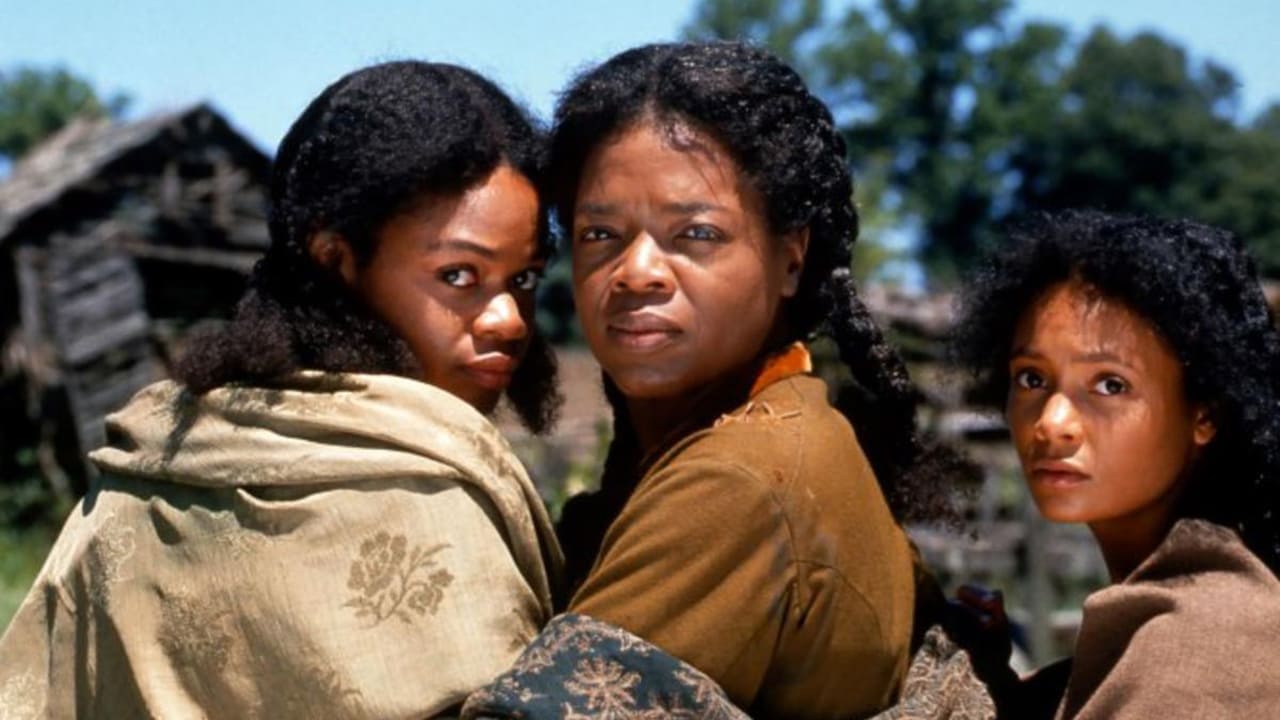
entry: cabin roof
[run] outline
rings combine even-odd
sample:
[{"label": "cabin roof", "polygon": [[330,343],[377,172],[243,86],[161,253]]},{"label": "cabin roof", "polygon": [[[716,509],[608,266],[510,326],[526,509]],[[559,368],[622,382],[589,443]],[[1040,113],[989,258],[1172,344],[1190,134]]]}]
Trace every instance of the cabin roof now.
[{"label": "cabin roof", "polygon": [[27,221],[46,209],[54,208],[63,197],[111,171],[112,166],[140,150],[165,139],[181,141],[200,133],[217,133],[266,180],[269,157],[232,128],[227,121],[205,102],[176,111],[154,115],[132,122],[114,122],[109,119],[78,118],[31,150],[14,167],[9,177],[0,183],[0,246],[4,245]]}]

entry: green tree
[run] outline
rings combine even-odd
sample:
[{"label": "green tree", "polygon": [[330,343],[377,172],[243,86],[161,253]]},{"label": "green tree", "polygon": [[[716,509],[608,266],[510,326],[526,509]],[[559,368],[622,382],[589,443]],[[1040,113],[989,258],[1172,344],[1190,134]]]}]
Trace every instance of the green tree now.
[{"label": "green tree", "polygon": [[103,100],[87,81],[62,68],[46,69],[31,67],[18,67],[8,72],[0,72],[0,158],[12,162],[40,141],[60,129],[76,116],[117,117],[127,108],[129,100],[126,96],[118,94]]},{"label": "green tree", "polygon": [[918,254],[935,282],[947,282],[974,257],[975,251],[997,239],[1006,219],[1031,210],[1077,206],[1194,217],[1234,229],[1250,238],[1267,268],[1280,271],[1280,226],[1274,188],[1280,175],[1280,104],[1270,109],[1248,127],[1239,126],[1238,84],[1229,70],[1212,62],[1193,63],[1181,47],[1151,32],[1123,39],[1100,27],[1076,43],[1063,26],[1045,23],[1012,24],[1010,0],[883,0],[851,7],[831,18],[818,0],[704,0],[686,32],[689,37],[743,38],[764,43],[793,63],[830,105],[848,140],[855,174],[862,183],[885,188],[875,197],[860,197],[862,207],[878,206],[918,234]]}]

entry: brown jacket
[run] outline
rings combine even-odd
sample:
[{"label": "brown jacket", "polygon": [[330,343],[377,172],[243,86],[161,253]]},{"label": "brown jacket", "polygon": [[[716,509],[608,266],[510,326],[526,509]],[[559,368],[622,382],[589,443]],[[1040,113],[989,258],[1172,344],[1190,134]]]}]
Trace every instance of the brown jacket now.
[{"label": "brown jacket", "polygon": [[825,382],[806,374],[792,374],[769,384],[737,408],[676,441],[642,467],[643,475],[606,533],[593,568],[571,602],[570,610],[605,620],[650,641],[708,674],[754,717],[843,718],[868,716],[893,701],[907,670],[914,597],[912,557],[905,534],[895,522],[850,425],[828,402]]},{"label": "brown jacket", "polygon": [[1101,590],[1087,598],[1073,665],[1058,719],[1155,718],[1159,720],[1280,717],[1280,582],[1231,530],[1200,520],[1183,520],[1176,524],[1160,547],[1122,583]]}]

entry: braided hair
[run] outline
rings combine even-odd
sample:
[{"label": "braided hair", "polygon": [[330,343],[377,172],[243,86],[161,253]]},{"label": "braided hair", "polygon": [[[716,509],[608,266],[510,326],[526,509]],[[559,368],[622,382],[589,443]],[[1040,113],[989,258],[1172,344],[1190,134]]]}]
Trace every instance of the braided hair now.
[{"label": "braided hair", "polygon": [[1225,230],[1186,220],[1170,220],[1078,210],[1033,216],[1012,230],[1009,241],[966,284],[952,346],[956,359],[976,376],[976,396],[993,407],[1003,407],[1009,383],[1008,359],[1018,319],[1045,290],[1064,281],[1077,280],[1138,313],[1170,344],[1182,365],[1187,400],[1209,408],[1217,433],[1193,468],[1190,483],[1177,511],[1181,517],[1200,517],[1237,530],[1252,551],[1280,575],[1280,337],[1257,279],[1257,269],[1239,237]]},{"label": "braided hair", "polygon": [[[855,428],[891,508],[900,520],[934,519],[945,511],[951,474],[967,468],[958,456],[923,439],[915,424],[918,395],[897,352],[888,344],[853,287],[850,270],[858,223],[845,144],[827,107],[809,92],[798,73],[767,51],[739,42],[653,44],[625,51],[578,78],[565,92],[557,108],[551,142],[549,187],[556,216],[563,229],[571,224],[581,171],[591,150],[628,127],[645,120],[670,127],[685,122],[715,138],[727,148],[745,178],[764,198],[768,225],[777,235],[808,228],[809,242],[798,290],[783,306],[791,341],[825,335],[832,339],[857,386],[856,401],[837,403]],[[635,441],[615,419],[615,445],[634,451]],[[617,405],[621,394],[608,392],[617,419],[626,416]],[[622,450],[611,447],[609,463]]]},{"label": "braided hair", "polygon": [[[494,84],[470,70],[446,64],[399,60],[351,72],[329,86],[309,104],[282,140],[273,168],[269,212],[270,247],[252,271],[248,290],[229,325],[194,338],[174,373],[192,392],[201,393],[228,383],[265,381],[300,369],[418,376],[419,367],[406,343],[331,272],[312,261],[306,242],[316,230],[334,230],[347,240],[359,265],[371,260],[383,225],[427,195],[459,194],[481,181],[501,164],[508,164],[539,186],[543,176],[543,135],[526,114]],[[527,354],[506,393],[526,425],[539,432],[549,424],[557,405],[554,355],[536,331]],[[546,226],[538,230],[544,253],[551,250]]]}]

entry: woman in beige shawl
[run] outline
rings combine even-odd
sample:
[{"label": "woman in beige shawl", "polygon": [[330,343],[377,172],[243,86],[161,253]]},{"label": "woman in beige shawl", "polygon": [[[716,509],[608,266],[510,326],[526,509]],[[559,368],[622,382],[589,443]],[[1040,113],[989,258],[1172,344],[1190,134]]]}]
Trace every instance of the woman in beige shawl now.
[{"label": "woman in beige shawl", "polygon": [[963,359],[980,374],[988,398],[1003,405],[1031,494],[1046,519],[1087,524],[1095,537],[1114,583],[1086,599],[1074,660],[1023,685],[1023,705],[1009,717],[1074,719],[1275,717],[1280,711],[1280,581],[1280,340],[1242,240],[1230,233],[1193,222],[1069,212],[1037,219],[1014,235],[1013,241],[971,285],[957,342]]},{"label": "woman in beige shawl", "polygon": [[458,67],[404,61],[367,68],[338,80],[310,104],[282,142],[272,178],[271,247],[253,273],[250,291],[226,328],[193,342],[175,381],[153,384],[108,420],[109,445],[91,454],[102,475],[73,512],[38,578],[0,643],[0,715],[7,717],[424,717],[446,711],[507,667],[550,616],[561,556],[537,492],[506,444],[485,417],[505,392],[527,425],[542,430],[554,411],[554,363],[532,332],[533,295],[546,251],[536,184],[541,138],[518,108],[489,81]]}]

